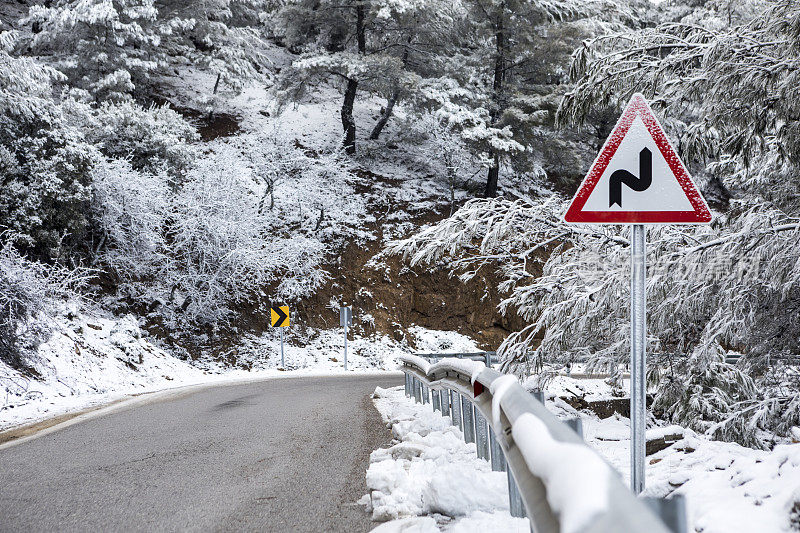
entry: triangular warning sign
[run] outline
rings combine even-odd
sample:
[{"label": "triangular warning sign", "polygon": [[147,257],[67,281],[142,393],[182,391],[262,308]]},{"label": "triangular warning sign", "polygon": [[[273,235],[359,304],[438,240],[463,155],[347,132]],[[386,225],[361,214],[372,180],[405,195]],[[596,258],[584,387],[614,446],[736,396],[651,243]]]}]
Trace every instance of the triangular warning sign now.
[{"label": "triangular warning sign", "polygon": [[648,223],[709,223],[712,217],[706,203],[665,134],[662,127],[641,94],[634,94],[575,195],[564,217],[566,222],[579,223],[641,224]]}]

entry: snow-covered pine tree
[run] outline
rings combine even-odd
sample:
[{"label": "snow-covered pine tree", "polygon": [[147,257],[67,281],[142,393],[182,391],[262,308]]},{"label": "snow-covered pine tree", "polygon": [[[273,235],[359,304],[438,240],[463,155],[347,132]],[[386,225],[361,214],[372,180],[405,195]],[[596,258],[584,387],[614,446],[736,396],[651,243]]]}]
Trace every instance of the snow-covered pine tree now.
[{"label": "snow-covered pine tree", "polygon": [[63,252],[71,248],[81,248],[88,228],[87,208],[90,196],[91,169],[99,154],[96,149],[85,141],[83,134],[75,125],[74,116],[88,113],[84,107],[70,99],[58,104],[52,99],[53,83],[63,81],[62,73],[33,59],[9,55],[17,36],[3,31],[0,35],[0,120],[4,126],[0,130],[0,182],[2,186],[0,197],[0,230],[10,230],[9,236],[23,250],[40,259],[67,259]]},{"label": "snow-covered pine tree", "polygon": [[386,98],[386,103],[370,134],[370,139],[377,140],[399,101],[415,97],[418,90],[418,82],[411,72],[424,78],[441,76],[441,60],[454,52],[460,39],[459,33],[468,23],[463,3],[444,0],[407,1],[403,0],[374,0],[372,8],[376,11],[373,48],[387,55],[400,58],[403,70],[396,72],[396,76],[382,80],[371,89]]},{"label": "snow-covered pine tree", "polygon": [[496,196],[501,166],[513,158],[515,172],[538,172],[545,152],[561,141],[552,138],[554,115],[563,86],[568,80],[563,66],[574,46],[582,39],[619,25],[637,23],[639,15],[647,12],[638,1],[578,2],[574,1],[500,0],[486,2],[466,0],[463,4],[467,14],[452,43],[434,56],[437,73],[425,75],[418,99],[420,104],[436,111],[447,122],[461,131],[464,138],[482,158],[488,170],[484,196]]},{"label": "snow-covered pine tree", "polygon": [[22,23],[31,26],[33,35],[29,42],[21,44],[41,56],[66,75],[70,86],[84,90],[96,100],[126,100],[138,86],[147,82],[153,72],[163,64],[164,60],[157,10],[153,0],[60,0],[51,5],[33,5]]}]

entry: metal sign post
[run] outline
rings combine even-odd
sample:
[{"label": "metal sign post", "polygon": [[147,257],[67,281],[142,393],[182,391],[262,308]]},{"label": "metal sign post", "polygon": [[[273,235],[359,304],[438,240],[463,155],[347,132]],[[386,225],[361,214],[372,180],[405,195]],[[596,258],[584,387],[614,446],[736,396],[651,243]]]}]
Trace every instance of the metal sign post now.
[{"label": "metal sign post", "polygon": [[347,371],[347,356],[348,328],[351,323],[352,319],[352,309],[348,306],[341,306],[340,309],[340,324],[344,329],[344,370]]},{"label": "metal sign post", "polygon": [[631,426],[631,488],[636,495],[643,491],[645,482],[646,424],[646,380],[645,375],[646,349],[646,247],[645,226],[641,224],[631,225],[631,353],[630,378],[631,396],[630,400]]},{"label": "metal sign post", "polygon": [[631,360],[630,364],[631,386],[631,490],[638,495],[645,487],[646,411],[645,350],[646,346],[646,263],[645,224],[660,223],[704,224],[711,221],[712,215],[706,203],[668,139],[662,127],[642,95],[634,94],[574,197],[564,217],[565,222],[591,224],[631,224]]},{"label": "metal sign post", "polygon": [[285,367],[284,354],[284,331],[282,327],[280,330],[281,354],[281,367]]}]

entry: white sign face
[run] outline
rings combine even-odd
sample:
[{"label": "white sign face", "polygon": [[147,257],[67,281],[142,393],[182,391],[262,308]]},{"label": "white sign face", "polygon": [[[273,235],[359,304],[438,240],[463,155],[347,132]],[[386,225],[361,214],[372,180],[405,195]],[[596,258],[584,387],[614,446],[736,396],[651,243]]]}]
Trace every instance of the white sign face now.
[{"label": "white sign face", "polygon": [[344,327],[351,325],[352,321],[352,310],[349,306],[347,307],[340,307],[340,326]]},{"label": "white sign face", "polygon": [[[637,116],[631,126],[585,203],[583,209],[589,211],[691,211],[693,208],[681,186],[673,174],[666,160],[647,130],[641,117]],[[642,180],[640,164],[643,149],[649,150],[650,170],[643,169],[651,174],[651,184],[644,190],[639,192],[621,180],[612,187],[611,177],[621,170],[636,174],[635,179]],[[618,197],[611,199],[611,192],[616,189],[621,193]]]},{"label": "white sign face", "polygon": [[711,219],[711,214],[703,198],[642,95],[633,96],[576,194],[565,216],[565,221],[580,223],[618,223],[631,224],[654,223],[708,223]]}]

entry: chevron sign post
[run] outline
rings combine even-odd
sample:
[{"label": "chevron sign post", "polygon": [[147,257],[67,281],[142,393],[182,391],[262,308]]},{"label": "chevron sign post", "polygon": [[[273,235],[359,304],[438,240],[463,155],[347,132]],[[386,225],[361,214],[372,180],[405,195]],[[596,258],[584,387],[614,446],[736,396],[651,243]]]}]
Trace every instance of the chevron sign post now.
[{"label": "chevron sign post", "polygon": [[281,367],[285,368],[284,353],[284,328],[289,327],[290,323],[289,313],[290,315],[289,307],[285,305],[281,306],[272,306],[270,310],[270,323],[271,327],[276,327],[280,328],[281,354]]},{"label": "chevron sign post", "polygon": [[574,197],[564,217],[567,223],[608,224],[631,224],[631,230],[631,404],[631,489],[638,495],[645,487],[645,455],[646,393],[645,370],[646,318],[646,272],[645,223],[666,224],[676,223],[702,224],[711,222],[712,215],[704,199],[666,136],[662,127],[642,95],[634,94]]}]

